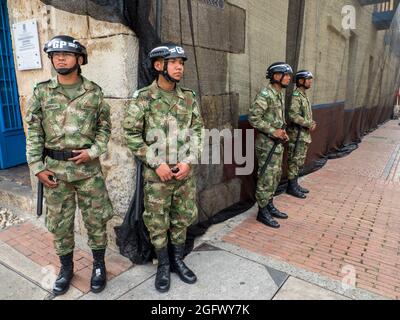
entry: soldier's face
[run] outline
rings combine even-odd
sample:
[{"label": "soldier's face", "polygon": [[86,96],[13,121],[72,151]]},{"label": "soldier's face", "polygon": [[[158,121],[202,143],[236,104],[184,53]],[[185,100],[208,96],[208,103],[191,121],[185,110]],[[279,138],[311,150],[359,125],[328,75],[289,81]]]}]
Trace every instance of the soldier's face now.
[{"label": "soldier's face", "polygon": [[287,74],[286,73],[282,81],[282,85],[284,86],[288,86],[290,84],[291,80],[291,75]]},{"label": "soldier's face", "polygon": [[313,79],[306,79],[304,84],[306,89],[310,89],[311,88],[313,83]]},{"label": "soldier's face", "polygon": [[74,67],[77,62],[76,56],[74,53],[66,52],[55,52],[52,54],[52,58],[55,68],[57,69],[66,68],[70,68]]},{"label": "soldier's face", "polygon": [[168,68],[167,66],[168,74],[171,76],[176,80],[180,81],[183,77],[184,71],[184,62],[182,58],[178,58],[174,59],[170,59],[165,63],[168,63]]}]

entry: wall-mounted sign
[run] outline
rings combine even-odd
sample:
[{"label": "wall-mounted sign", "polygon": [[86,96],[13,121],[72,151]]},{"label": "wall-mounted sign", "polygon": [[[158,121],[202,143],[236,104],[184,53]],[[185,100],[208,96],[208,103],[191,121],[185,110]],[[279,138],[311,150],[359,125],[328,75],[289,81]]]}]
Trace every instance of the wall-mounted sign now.
[{"label": "wall-mounted sign", "polygon": [[212,6],[216,7],[220,9],[224,9],[224,0],[199,0],[199,1]]},{"label": "wall-mounted sign", "polygon": [[13,24],[13,31],[15,50],[17,65],[17,70],[27,70],[38,69],[42,68],[37,25],[37,23],[35,19]]}]

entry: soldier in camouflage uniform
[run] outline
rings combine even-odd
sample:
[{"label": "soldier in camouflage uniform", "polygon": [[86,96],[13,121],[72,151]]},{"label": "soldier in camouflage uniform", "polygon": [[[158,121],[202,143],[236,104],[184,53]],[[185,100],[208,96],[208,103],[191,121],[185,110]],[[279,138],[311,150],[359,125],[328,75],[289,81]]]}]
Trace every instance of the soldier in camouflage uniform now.
[{"label": "soldier in camouflage uniform", "polygon": [[[256,192],[256,198],[259,208],[257,220],[262,223],[273,228],[280,228],[279,223],[272,218],[287,219],[288,215],[278,210],[273,203],[273,198],[279,184],[281,178],[283,154],[284,150],[283,144],[289,139],[285,130],[286,125],[285,118],[285,98],[283,89],[287,88],[290,82],[293,71],[291,67],[283,62],[279,62],[271,65],[267,71],[267,78],[271,82],[267,87],[262,89],[253,102],[249,111],[249,121],[252,126],[258,130],[258,134],[256,142],[256,154],[258,161],[258,178]],[[273,154],[263,175],[261,170],[265,165],[269,154]],[[276,150],[273,150],[276,143]]]},{"label": "soldier in camouflage uniform", "polygon": [[91,291],[96,292],[102,291],[106,284],[106,271],[104,257],[107,244],[106,225],[113,215],[113,211],[102,174],[99,158],[106,150],[111,128],[109,106],[104,100],[102,91],[99,86],[80,75],[81,71],[80,66],[87,63],[86,48],[70,36],[57,36],[46,44],[44,50],[48,55],[57,74],[56,78],[37,84],[27,107],[25,119],[27,126],[27,159],[31,170],[43,184],[47,207],[45,222],[49,231],[54,234],[54,245],[61,262],[61,269],[53,288],[54,294],[59,295],[64,293],[68,290],[73,274],[74,222],[77,198],[89,239],[88,244],[92,250],[94,259],[91,281]]},{"label": "soldier in camouflage uniform", "polygon": [[[178,83],[183,76],[184,63],[187,59],[183,48],[175,44],[170,43],[153,49],[149,55],[152,70],[158,78],[151,85],[136,92],[131,103],[127,108],[123,125],[128,146],[139,159],[144,162],[144,199],[145,211],[143,215],[144,222],[149,231],[151,241],[155,248],[158,260],[158,265],[155,286],[158,291],[165,292],[169,290],[170,284],[170,270],[176,272],[182,281],[191,284],[196,282],[196,276],[183,262],[187,228],[197,220],[196,191],[196,185],[193,170],[200,156],[203,137],[203,122],[195,94],[192,90],[180,87]],[[168,253],[168,247],[169,237],[172,250],[171,257]]]},{"label": "soldier in camouflage uniform", "polygon": [[304,165],[308,148],[311,142],[311,134],[316,128],[316,124],[312,116],[312,110],[309,98],[307,97],[306,90],[310,89],[313,81],[313,74],[306,70],[297,71],[295,78],[297,89],[293,92],[292,104],[289,111],[290,126],[288,128],[288,134],[290,139],[289,143],[288,162],[288,176],[289,182],[287,190],[287,193],[292,195],[298,198],[305,199],[306,195],[309,191],[298,184],[299,169]]}]

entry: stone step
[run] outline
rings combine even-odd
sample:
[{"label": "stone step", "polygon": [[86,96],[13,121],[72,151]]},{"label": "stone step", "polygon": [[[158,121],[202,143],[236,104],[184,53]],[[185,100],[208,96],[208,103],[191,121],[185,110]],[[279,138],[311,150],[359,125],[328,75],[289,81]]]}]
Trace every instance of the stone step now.
[{"label": "stone step", "polygon": [[[14,213],[25,218],[36,218],[36,192],[34,193],[30,187],[18,184],[18,183],[3,179],[5,180],[0,180],[0,207],[7,208],[11,210]],[[107,227],[109,244],[109,248],[118,252],[118,248],[116,245],[114,226],[120,225],[122,222],[122,217],[116,216],[108,223]],[[75,221],[75,232],[87,239],[87,233],[79,210],[77,210]],[[37,221],[44,227],[44,216],[46,208],[46,204],[44,200],[43,207],[43,218]]]},{"label": "stone step", "polygon": [[8,208],[16,208],[21,211],[30,215],[34,215],[36,210],[36,197],[33,193],[31,188],[27,186],[19,184],[15,182],[6,180],[0,180],[0,206]]}]

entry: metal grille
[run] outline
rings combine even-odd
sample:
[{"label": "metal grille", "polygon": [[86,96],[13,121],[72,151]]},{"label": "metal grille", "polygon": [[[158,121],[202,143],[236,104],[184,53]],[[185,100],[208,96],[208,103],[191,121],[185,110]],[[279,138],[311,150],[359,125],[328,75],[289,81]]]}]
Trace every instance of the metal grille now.
[{"label": "metal grille", "polygon": [[0,113],[0,128],[1,132],[4,132],[12,130],[21,129],[22,125],[21,116],[19,107],[18,94],[15,75],[11,42],[11,41],[6,4],[6,0],[0,0]]}]

